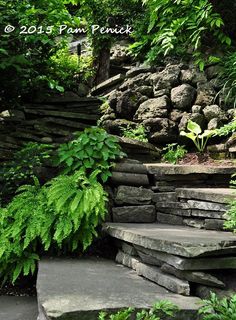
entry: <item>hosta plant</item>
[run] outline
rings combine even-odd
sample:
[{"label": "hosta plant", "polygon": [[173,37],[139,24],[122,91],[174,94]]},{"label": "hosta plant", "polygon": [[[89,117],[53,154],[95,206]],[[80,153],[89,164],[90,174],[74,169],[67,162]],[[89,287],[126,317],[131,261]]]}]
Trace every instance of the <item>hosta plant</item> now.
[{"label": "hosta plant", "polygon": [[215,134],[215,130],[205,130],[204,132],[198,124],[190,120],[189,119],[187,126],[188,132],[182,131],[180,133],[181,136],[184,136],[192,140],[197,149],[200,153],[204,152],[207,145],[208,140]]}]

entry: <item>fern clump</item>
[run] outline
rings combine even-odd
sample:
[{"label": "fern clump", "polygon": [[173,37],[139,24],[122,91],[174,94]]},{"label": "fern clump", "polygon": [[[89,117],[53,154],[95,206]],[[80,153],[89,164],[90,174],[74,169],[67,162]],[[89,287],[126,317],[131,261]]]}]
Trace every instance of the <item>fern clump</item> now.
[{"label": "fern clump", "polygon": [[80,246],[85,250],[91,243],[96,233],[96,228],[100,221],[104,219],[106,212],[107,195],[102,186],[97,180],[97,176],[101,172],[98,170],[95,171],[87,178],[84,171],[80,170],[71,175],[62,175],[54,179],[47,184],[41,187],[38,180],[35,177],[35,184],[22,186],[18,189],[18,193],[6,208],[0,208],[0,271],[1,277],[5,280],[10,279],[13,283],[21,274],[26,275],[30,273],[34,273],[39,256],[38,252],[43,251],[48,251],[51,247],[55,250],[65,250],[70,253],[75,250]]}]

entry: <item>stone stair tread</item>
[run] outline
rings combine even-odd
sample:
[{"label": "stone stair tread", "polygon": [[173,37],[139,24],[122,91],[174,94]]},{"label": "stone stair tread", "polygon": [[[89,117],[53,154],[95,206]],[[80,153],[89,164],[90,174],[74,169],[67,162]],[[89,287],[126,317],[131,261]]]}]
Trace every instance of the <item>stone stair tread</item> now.
[{"label": "stone stair tread", "polygon": [[199,174],[224,174],[226,175],[235,173],[236,169],[236,166],[227,166],[205,165],[174,165],[162,163],[158,163],[152,162],[154,163],[144,163],[144,164],[152,174],[164,175],[178,175]]},{"label": "stone stair tread", "polygon": [[135,271],[131,270],[112,261],[98,258],[92,258],[70,259],[65,258],[61,259],[48,259],[40,260],[37,284],[37,289],[40,315],[39,320],[54,319],[59,319],[69,317],[71,320],[76,319],[84,320],[83,319],[97,320],[98,313],[103,310],[115,310],[128,307],[142,308],[149,307],[155,302],[159,300],[170,300],[180,308],[185,316],[183,316],[182,320],[193,320],[200,305],[200,299],[193,297],[184,297],[176,294],[172,294],[165,289],[153,283],[138,276]]},{"label": "stone stair tread", "polygon": [[103,229],[112,237],[149,249],[168,253],[169,254],[177,255],[189,258],[219,255],[222,255],[230,253],[236,253],[236,237],[233,233],[218,231],[199,230],[189,227],[160,224],[148,224],[126,223],[105,223]]},{"label": "stone stair tread", "polygon": [[178,188],[174,191],[176,192],[176,197],[179,198],[194,199],[213,202],[223,203],[228,204],[229,200],[236,199],[236,190],[231,188]]},{"label": "stone stair tread", "polygon": [[36,320],[37,318],[38,313],[37,302],[35,297],[27,297],[5,296],[0,296],[0,319],[3,320]]}]

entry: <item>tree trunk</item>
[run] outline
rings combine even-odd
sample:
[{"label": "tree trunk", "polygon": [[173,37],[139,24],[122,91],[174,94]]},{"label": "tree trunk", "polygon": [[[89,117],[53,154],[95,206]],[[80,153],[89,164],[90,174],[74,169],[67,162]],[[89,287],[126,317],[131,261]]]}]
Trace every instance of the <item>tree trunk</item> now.
[{"label": "tree trunk", "polygon": [[103,45],[99,51],[96,56],[97,56],[95,63],[97,71],[96,74],[95,80],[95,84],[97,85],[104,81],[108,79],[110,75],[110,42],[103,42]]}]

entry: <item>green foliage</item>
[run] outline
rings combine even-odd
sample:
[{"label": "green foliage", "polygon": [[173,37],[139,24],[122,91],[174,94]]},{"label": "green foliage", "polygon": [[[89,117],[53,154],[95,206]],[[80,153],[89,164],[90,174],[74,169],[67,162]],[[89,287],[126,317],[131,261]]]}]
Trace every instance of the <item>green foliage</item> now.
[{"label": "green foliage", "polygon": [[3,164],[0,170],[1,176],[3,183],[3,188],[1,191],[2,196],[11,193],[17,189],[20,185],[26,182],[32,182],[37,170],[47,161],[49,161],[51,156],[52,150],[52,146],[45,144],[40,144],[32,142],[26,144],[23,148],[15,153],[12,160]]},{"label": "green foliage", "polygon": [[201,127],[196,123],[190,120],[188,122],[187,128],[189,132],[185,132],[183,131],[179,133],[181,134],[179,135],[184,136],[192,140],[196,147],[199,153],[200,152],[204,152],[208,141],[210,137],[211,137],[215,134],[215,130],[205,130],[203,133]]},{"label": "green foliage", "polygon": [[96,233],[96,228],[99,222],[105,217],[106,209],[107,195],[102,186],[97,180],[97,176],[100,172],[96,170],[87,178],[85,172],[81,170],[76,172],[69,176],[63,175],[57,177],[47,184],[41,187],[38,180],[35,178],[35,185],[25,185],[20,187],[17,194],[9,205],[5,208],[0,208],[0,226],[1,230],[0,237],[0,270],[1,278],[4,274],[5,280],[9,279],[14,282],[21,274],[26,275],[35,271],[36,263],[39,258],[39,249],[47,251],[51,248],[58,251],[71,252],[82,246],[84,250],[90,245]]},{"label": "green foliage", "polygon": [[144,142],[148,142],[147,133],[145,127],[142,125],[138,125],[134,128],[133,128],[129,125],[128,124],[127,128],[122,128],[123,136],[123,137],[132,139]]},{"label": "green foliage", "polygon": [[221,62],[222,67],[222,71],[220,75],[221,80],[224,84],[219,94],[223,97],[224,101],[224,104],[229,105],[235,108],[236,106],[236,54],[236,50],[225,55]]},{"label": "green foliage", "polygon": [[[166,316],[170,317],[174,317],[176,312],[178,311],[178,308],[170,302],[164,300],[159,302],[155,303],[151,309],[147,310],[144,309],[139,312],[135,315],[135,320],[162,320],[166,319]],[[110,315],[102,311],[99,315],[98,320],[129,320],[134,319],[133,315],[135,310],[133,308],[130,308],[126,309]]]},{"label": "green foliage", "polygon": [[[233,200],[229,202],[229,208],[227,212],[226,211],[227,220],[224,224],[225,229],[227,229],[236,232],[236,200]],[[235,173],[232,177],[232,179],[230,182],[230,184],[231,188],[236,188],[236,178],[235,180],[236,175]]]},{"label": "green foliage", "polygon": [[[144,18],[142,25],[142,29],[134,32],[134,37],[136,41],[131,48],[136,55],[146,55],[146,59],[151,62],[156,62],[158,57],[162,57],[171,54],[176,54],[182,56],[191,50],[195,60],[202,71],[205,63],[203,54],[204,50],[204,40],[211,38],[219,44],[225,46],[231,45],[231,39],[223,33],[224,22],[219,14],[215,12],[213,6],[210,1],[206,0],[142,0],[146,8],[146,21]],[[215,57],[209,57],[210,61],[218,59]]]},{"label": "green foliage", "polygon": [[77,170],[82,169],[87,172],[91,172],[96,169],[102,170],[100,176],[103,182],[106,182],[109,176],[111,175],[110,170],[112,164],[116,159],[124,157],[125,155],[121,150],[121,149],[116,138],[110,135],[103,129],[96,127],[84,129],[84,132],[78,133],[76,135],[76,139],[68,143],[61,145],[58,151],[58,163],[64,167],[64,173],[68,174]]},{"label": "green foliage", "polygon": [[203,300],[204,306],[200,309],[199,314],[201,315],[201,319],[204,320],[232,320],[236,319],[236,295],[235,295],[230,298],[226,298],[220,299],[217,297],[215,293],[211,293],[210,299],[208,300]]},{"label": "green foliage", "polygon": [[51,79],[58,79],[57,81],[59,88],[55,88],[51,85],[51,89],[55,89],[60,91],[60,86],[62,88],[65,90],[76,90],[79,82],[84,82],[92,76],[94,71],[92,66],[93,62],[93,58],[89,56],[80,57],[76,54],[70,54],[68,47],[63,49],[59,50],[49,59],[49,68],[48,73]]},{"label": "green foliage", "polygon": [[236,116],[231,122],[225,125],[220,128],[215,130],[215,135],[218,136],[227,136],[235,132],[236,130]]},{"label": "green foliage", "polygon": [[163,149],[163,160],[168,162],[174,164],[178,163],[179,160],[183,159],[186,154],[187,154],[187,151],[184,146],[181,146],[176,143],[172,143],[174,144],[169,144],[164,148]]}]

